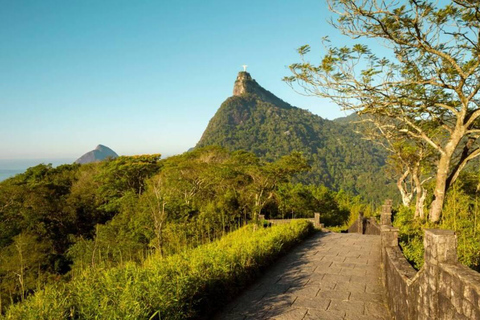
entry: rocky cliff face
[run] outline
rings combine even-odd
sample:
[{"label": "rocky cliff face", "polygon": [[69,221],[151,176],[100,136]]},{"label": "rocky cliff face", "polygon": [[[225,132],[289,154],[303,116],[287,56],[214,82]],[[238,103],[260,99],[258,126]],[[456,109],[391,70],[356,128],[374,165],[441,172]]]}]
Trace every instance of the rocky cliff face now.
[{"label": "rocky cliff face", "polygon": [[119,155],[109,148],[105,146],[100,144],[93,150],[88,152],[75,161],[75,163],[79,164],[83,164],[102,161],[106,159],[111,158],[113,159],[119,157],[117,156]]},{"label": "rocky cliff face", "polygon": [[234,85],[233,94],[234,96],[251,95],[256,95],[260,100],[271,103],[279,107],[286,108],[292,108],[289,104],[280,99],[270,92],[259,85],[251,76],[248,72],[239,72],[236,80]]}]

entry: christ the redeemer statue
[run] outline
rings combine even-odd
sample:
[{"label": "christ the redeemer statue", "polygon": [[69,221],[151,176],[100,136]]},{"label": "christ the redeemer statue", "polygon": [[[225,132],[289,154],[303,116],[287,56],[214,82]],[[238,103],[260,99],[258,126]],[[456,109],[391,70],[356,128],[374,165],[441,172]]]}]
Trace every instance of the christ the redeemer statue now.
[{"label": "christ the redeemer statue", "polygon": [[244,71],[245,73],[248,66],[247,65],[243,65]]}]

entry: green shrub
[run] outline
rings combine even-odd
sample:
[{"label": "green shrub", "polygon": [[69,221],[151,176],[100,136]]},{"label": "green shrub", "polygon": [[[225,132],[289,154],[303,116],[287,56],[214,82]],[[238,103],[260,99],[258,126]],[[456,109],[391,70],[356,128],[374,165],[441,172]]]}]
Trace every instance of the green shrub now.
[{"label": "green shrub", "polygon": [[127,263],[123,266],[101,271],[92,269],[84,271],[67,284],[47,287],[22,303],[11,307],[5,317],[9,319],[61,319],[65,318],[96,319],[179,319],[194,318],[207,315],[234,296],[252,280],[259,272],[286,250],[300,241],[313,231],[313,226],[309,221],[299,220],[288,224],[255,230],[252,226],[247,226],[225,236],[221,240],[164,258],[157,256],[147,259],[143,264]]},{"label": "green shrub", "polygon": [[477,219],[478,211],[477,196],[467,194],[464,189],[462,183],[457,182],[451,189],[447,195],[442,214],[442,218],[438,224],[433,223],[414,218],[414,208],[401,207],[395,216],[393,226],[399,228],[399,243],[406,258],[417,270],[422,267],[424,260],[424,247],[423,243],[424,229],[446,229],[455,231],[457,238],[457,250],[459,262],[477,271],[480,269],[480,226]]},{"label": "green shrub", "polygon": [[415,269],[420,269],[424,261],[423,255],[424,251],[423,242],[423,228],[424,226],[421,221],[414,219],[414,208],[401,206],[394,216],[393,226],[399,229],[399,244],[402,249],[404,256]]}]

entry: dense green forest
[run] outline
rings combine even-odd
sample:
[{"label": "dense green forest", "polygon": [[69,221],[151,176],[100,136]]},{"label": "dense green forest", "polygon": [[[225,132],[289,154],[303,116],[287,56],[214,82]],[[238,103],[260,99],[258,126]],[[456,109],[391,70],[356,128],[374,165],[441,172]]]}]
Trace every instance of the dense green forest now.
[{"label": "dense green forest", "polygon": [[357,131],[356,124],[350,122],[351,118],[335,121],[326,120],[305,110],[291,106],[261,87],[246,73],[241,72],[236,85],[245,88],[243,94],[232,96],[224,102],[211,120],[197,146],[219,145],[230,150],[247,150],[268,161],[273,161],[294,151],[302,152],[312,169],[296,176],[294,180],[305,184],[324,185],[334,190],[342,190],[361,195],[365,200],[380,203],[387,197],[398,198],[395,186],[385,170],[387,153],[370,141],[365,141]]},{"label": "dense green forest", "polygon": [[323,186],[293,184],[290,179],[296,174],[309,170],[308,162],[297,152],[272,162],[267,162],[250,153],[242,151],[231,152],[218,147],[206,147],[162,160],[159,155],[148,155],[123,157],[103,162],[84,165],[65,165],[54,168],[49,165],[39,165],[0,183],[0,297],[3,312],[9,304],[24,300],[29,295],[49,283],[69,281],[79,276],[86,270],[102,270],[123,265],[128,262],[140,263],[152,255],[167,256],[211,242],[257,218],[261,212],[270,217],[312,217],[314,212],[322,212],[322,222],[328,225],[342,225],[348,221],[351,209],[356,212],[362,208],[359,197],[353,197],[344,191],[336,193]]}]

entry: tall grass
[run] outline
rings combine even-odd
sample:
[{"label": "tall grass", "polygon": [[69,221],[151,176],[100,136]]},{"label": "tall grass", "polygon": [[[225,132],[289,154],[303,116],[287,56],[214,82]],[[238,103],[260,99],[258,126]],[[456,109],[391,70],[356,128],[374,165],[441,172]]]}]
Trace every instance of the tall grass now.
[{"label": "tall grass", "polygon": [[86,270],[66,284],[46,287],[22,303],[11,307],[5,316],[6,319],[63,319],[67,318],[86,319],[183,319],[205,317],[233,297],[258,275],[261,269],[268,265],[286,250],[306,237],[313,229],[312,223],[305,221],[294,221],[293,223],[256,230],[251,226],[247,226],[224,237],[219,241],[164,258],[158,257],[151,257],[142,264],[128,263],[122,266],[105,270]]}]

